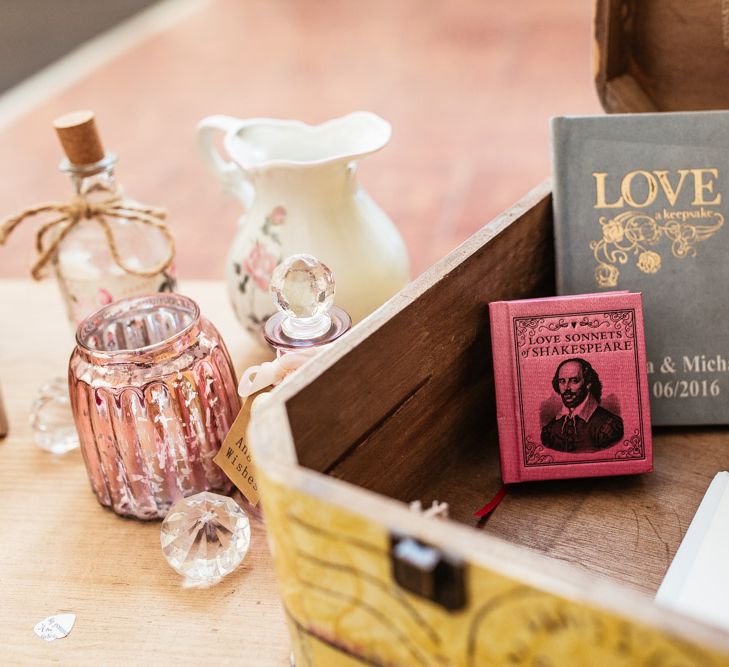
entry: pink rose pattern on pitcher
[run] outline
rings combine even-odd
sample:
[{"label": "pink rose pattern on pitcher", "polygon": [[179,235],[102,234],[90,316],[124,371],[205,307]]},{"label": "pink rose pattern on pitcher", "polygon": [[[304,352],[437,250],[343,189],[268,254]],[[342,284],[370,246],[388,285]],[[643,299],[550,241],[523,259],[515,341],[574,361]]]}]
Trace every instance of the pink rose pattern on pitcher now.
[{"label": "pink rose pattern on pitcher", "polygon": [[[250,294],[251,305],[249,319],[253,327],[260,327],[268,317],[258,318],[253,313],[253,305],[255,301],[257,291],[263,292],[266,299],[271,300],[268,296],[269,283],[274,269],[283,259],[281,251],[281,241],[275,227],[282,225],[286,222],[286,209],[279,204],[267,215],[261,230],[262,238],[255,241],[253,246],[243,260],[234,264],[235,273],[239,278],[238,289],[243,294]],[[275,251],[270,250],[271,246],[275,247]]]},{"label": "pink rose pattern on pitcher", "polygon": [[259,289],[264,291],[268,289],[269,282],[273,271],[277,263],[276,257],[269,253],[261,242],[256,242],[253,248],[247,258],[243,260],[242,266],[246,276],[244,282],[250,277]]}]

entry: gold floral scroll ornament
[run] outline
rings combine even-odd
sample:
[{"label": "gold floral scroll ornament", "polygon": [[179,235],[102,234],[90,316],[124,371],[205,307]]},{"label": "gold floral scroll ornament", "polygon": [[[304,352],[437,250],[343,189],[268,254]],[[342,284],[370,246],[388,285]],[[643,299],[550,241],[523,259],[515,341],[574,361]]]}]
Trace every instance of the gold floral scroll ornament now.
[{"label": "gold floral scroll ornament", "polygon": [[657,245],[664,237],[671,241],[671,252],[673,256],[682,259],[688,256],[697,256],[695,244],[710,238],[724,223],[724,216],[717,212],[709,212],[708,224],[694,224],[677,220],[659,221],[649,215],[633,211],[628,211],[611,218],[601,217],[602,237],[599,241],[591,241],[590,246],[596,261],[595,276],[597,287],[615,287],[618,282],[619,273],[618,264],[626,264],[631,256],[636,258],[636,267],[644,273],[653,274],[661,270],[662,258],[658,252],[649,248]]}]

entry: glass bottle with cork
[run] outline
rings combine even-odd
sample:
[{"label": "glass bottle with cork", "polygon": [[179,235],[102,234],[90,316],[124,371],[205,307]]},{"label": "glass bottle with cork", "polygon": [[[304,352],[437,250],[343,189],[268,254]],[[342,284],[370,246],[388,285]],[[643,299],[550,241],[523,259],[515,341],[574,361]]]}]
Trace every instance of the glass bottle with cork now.
[{"label": "glass bottle with cork", "polygon": [[160,210],[125,199],[113,173],[118,159],[114,153],[104,151],[92,112],[80,111],[57,118],[54,125],[66,155],[59,168],[70,177],[75,190],[74,203],[80,208],[81,218],[71,227],[62,227],[50,241],[51,245],[62,236],[50,261],[66,303],[69,319],[74,327],[88,315],[100,307],[122,298],[174,289],[175,281],[172,270],[175,242],[163,221],[164,213]]},{"label": "glass bottle with cork", "polygon": [[[18,224],[37,216],[44,216],[36,236],[37,257],[30,271],[34,279],[39,280],[50,270],[56,277],[66,308],[68,318],[74,330],[81,321],[101,307],[123,298],[157,292],[174,290],[174,240],[166,224],[164,210],[125,198],[115,179],[116,154],[105,151],[98,132],[93,111],[79,111],[60,116],[53,124],[65,154],[59,169],[70,176],[75,192],[70,201],[46,203],[31,207],[0,222],[0,245],[4,244]],[[31,409],[31,421],[39,447],[55,453],[62,453],[78,446],[78,440],[73,423],[65,378],[57,378],[42,387]]]}]

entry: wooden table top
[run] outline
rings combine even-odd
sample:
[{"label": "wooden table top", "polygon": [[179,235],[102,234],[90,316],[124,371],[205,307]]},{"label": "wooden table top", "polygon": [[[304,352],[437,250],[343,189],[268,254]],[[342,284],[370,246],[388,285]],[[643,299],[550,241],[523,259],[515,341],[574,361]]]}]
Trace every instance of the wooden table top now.
[{"label": "wooden table top", "polygon": [[[1,280],[0,289],[4,325],[0,329],[0,378],[10,424],[10,435],[0,442],[0,595],[0,663],[5,664],[64,664],[71,665],[132,664],[224,664],[289,665],[290,647],[284,616],[276,591],[273,569],[262,526],[254,522],[251,548],[242,565],[218,585],[208,589],[183,589],[181,577],[168,566],[160,550],[159,523],[122,519],[98,504],[87,480],[79,450],[60,457],[42,451],[33,443],[28,418],[29,408],[40,385],[54,377],[64,375],[74,341],[53,283],[33,284],[28,280]],[[222,283],[198,281],[181,284],[181,291],[197,300],[203,313],[219,327],[239,369],[268,354],[254,344],[235,321]],[[66,639],[44,642],[32,630],[41,619],[61,611],[77,614],[76,625]]]},{"label": "wooden table top", "polygon": [[[246,118],[262,116],[300,119],[314,124],[361,108],[374,111],[393,123],[392,142],[381,152],[362,161],[359,176],[361,184],[398,226],[409,250],[414,277],[550,175],[549,117],[561,114],[601,113],[592,78],[592,2],[527,0],[508,3],[459,0],[423,5],[422,0],[370,0],[366,5],[350,0],[335,3],[315,2],[215,0],[165,0],[172,17],[185,16],[47,98],[0,132],[0,217],[41,201],[70,196],[67,178],[56,169],[62,153],[50,124],[54,117],[78,108],[94,108],[106,146],[119,154],[118,177],[128,194],[142,201],[167,206],[177,240],[179,277],[223,278],[224,259],[235,232],[240,204],[222,194],[221,187],[200,161],[194,141],[194,127],[203,116],[220,113]],[[0,248],[0,277],[27,276],[32,239],[30,226],[17,232],[7,249]]]}]

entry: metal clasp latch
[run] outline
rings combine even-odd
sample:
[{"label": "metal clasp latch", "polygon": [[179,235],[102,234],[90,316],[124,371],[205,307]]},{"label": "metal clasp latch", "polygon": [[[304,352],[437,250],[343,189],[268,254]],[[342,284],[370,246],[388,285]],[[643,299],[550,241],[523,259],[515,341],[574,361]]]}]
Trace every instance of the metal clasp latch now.
[{"label": "metal clasp latch", "polygon": [[463,560],[444,553],[439,549],[408,536],[391,535],[390,557],[394,580],[405,590],[428,599],[451,611],[461,610],[466,604],[465,581],[465,568]]}]

